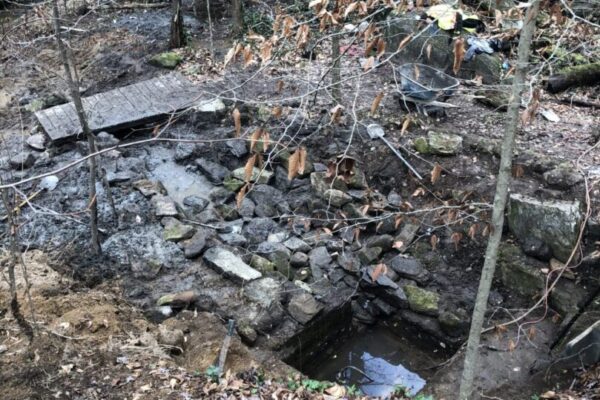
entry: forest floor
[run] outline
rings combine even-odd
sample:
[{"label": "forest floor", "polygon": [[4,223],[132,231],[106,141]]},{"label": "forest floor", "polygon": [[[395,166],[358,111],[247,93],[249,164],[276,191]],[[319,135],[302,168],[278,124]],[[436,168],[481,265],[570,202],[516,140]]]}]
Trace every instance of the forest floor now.
[{"label": "forest floor", "polygon": [[[205,372],[216,360],[225,333],[224,320],[213,313],[185,311],[160,326],[148,320],[140,303],[132,302],[127,294],[135,284],[118,274],[92,281],[74,275],[75,266],[55,267],[61,260],[46,260],[68,250],[66,246],[47,254],[34,249],[25,253],[32,285],[32,304],[22,297],[22,311],[29,320],[32,305],[38,327],[32,346],[19,329],[8,310],[8,288],[3,279],[0,283],[0,382],[1,399],[122,399],[160,399],[245,397],[301,398],[340,397],[340,386],[329,386],[330,394],[317,393],[325,388],[309,389],[297,372],[277,359],[250,349],[234,338],[227,364],[232,373],[217,384]],[[457,190],[481,203],[492,203],[499,142],[506,115],[474,101],[476,88],[470,88],[455,96],[452,102],[460,107],[439,118],[414,117],[407,132],[402,132],[406,114],[398,109],[398,100],[386,95],[375,118],[366,115],[377,92],[392,85],[393,69],[384,65],[378,74],[371,74],[363,81],[349,80],[342,85],[343,102],[362,119],[383,124],[388,132],[387,138],[410,154],[412,164],[429,180],[433,165],[440,165],[443,172],[437,183],[423,184],[427,191],[415,192],[421,186],[383,144],[371,141],[358,127],[351,141],[339,139],[351,130],[351,119],[339,133],[332,129],[304,140],[312,160],[323,162],[347,151],[363,165],[368,181],[383,193],[400,187],[414,209],[435,209]],[[147,65],[148,57],[165,50],[168,31],[168,10],[163,9],[146,11],[100,10],[83,14],[70,38],[82,81],[82,93],[87,96],[161,75],[166,71]],[[600,116],[594,108],[564,104],[571,98],[593,102],[598,98],[598,88],[572,90],[566,96],[542,95],[541,107],[561,117],[556,123],[537,115],[529,125],[521,128],[517,140],[517,171],[512,189],[547,195],[539,172],[567,162],[595,182],[600,178],[600,151],[589,151],[598,141]],[[36,126],[34,115],[18,105],[55,95],[66,97],[60,62],[49,33],[47,9],[40,8],[41,16],[20,26],[10,26],[0,46],[0,126],[4,152],[19,153],[28,134]],[[210,55],[205,24],[196,21],[188,10],[186,20],[192,45],[180,51],[184,61],[177,69],[197,84],[216,79],[244,89],[234,95],[239,100],[258,103],[277,99],[276,82],[283,80],[295,83],[297,89],[318,78],[327,68],[328,53],[324,50],[313,63],[297,57],[249,82],[245,81],[255,73],[236,65],[223,69],[222,61],[233,42],[227,37],[228,19],[215,24],[214,54]],[[478,280],[485,240],[464,240],[458,247],[451,241],[453,230],[423,218],[427,229],[422,230],[416,240],[428,241],[432,232],[439,232],[444,261],[453,267],[438,277],[449,281],[454,296],[472,297]],[[465,137],[465,151],[459,157],[423,156],[412,150],[414,140],[431,130],[452,132]],[[567,389],[548,399],[593,399],[598,393],[599,368],[579,372]],[[540,355],[558,327],[548,319],[537,329],[542,349],[519,343],[523,365]],[[521,389],[500,372],[508,361],[499,358],[485,379],[506,379],[492,395],[496,398],[515,398]],[[452,398],[460,367],[459,356],[441,375],[436,399]],[[321,97],[308,108],[302,102],[307,120],[329,119],[330,100]],[[506,301],[502,306],[511,310],[525,309],[529,302],[515,297],[502,288],[495,293]],[[359,58],[351,55],[342,61],[345,71],[360,71]],[[506,348],[509,334],[488,339],[488,348]],[[551,195],[567,198],[581,197],[582,186]],[[598,213],[598,190],[592,194],[593,211]],[[540,394],[554,385],[542,383],[536,387]],[[516,370],[521,385],[530,378]],[[231,129],[229,116],[221,124]],[[144,307],[156,293],[144,297]],[[80,266],[89,260],[78,259],[73,263]],[[172,289],[168,282],[156,290]],[[9,180],[20,177],[18,170]],[[52,234],[62,234],[59,227]],[[297,77],[299,67],[304,75]]]}]

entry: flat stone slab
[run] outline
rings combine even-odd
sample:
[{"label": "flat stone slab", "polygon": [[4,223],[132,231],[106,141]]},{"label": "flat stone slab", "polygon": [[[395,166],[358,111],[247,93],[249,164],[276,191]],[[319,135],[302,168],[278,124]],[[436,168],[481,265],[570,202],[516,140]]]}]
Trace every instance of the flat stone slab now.
[{"label": "flat stone slab", "polygon": [[227,249],[220,247],[213,247],[205,251],[203,258],[208,264],[219,272],[223,273],[233,280],[240,283],[246,283],[262,277],[261,273],[248,265],[239,257]]},{"label": "flat stone slab", "polygon": [[[179,73],[173,73],[90,96],[82,99],[90,127],[93,132],[117,130],[150,122],[166,115],[193,105],[200,105],[204,102],[215,101],[202,94],[203,88],[193,85]],[[83,133],[76,112],[73,102],[42,110],[35,113],[43,128],[53,142],[76,138]]]}]

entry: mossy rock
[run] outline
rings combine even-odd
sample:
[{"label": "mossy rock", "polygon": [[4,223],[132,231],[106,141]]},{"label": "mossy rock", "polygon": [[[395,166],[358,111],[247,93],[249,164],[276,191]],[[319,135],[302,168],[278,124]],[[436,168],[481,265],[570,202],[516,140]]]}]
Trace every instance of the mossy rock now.
[{"label": "mossy rock", "polygon": [[174,52],[163,52],[165,53],[158,54],[152,57],[149,62],[152,65],[163,68],[169,69],[173,69],[177,67],[183,60],[182,56]]},{"label": "mossy rock", "polygon": [[414,141],[413,145],[416,151],[417,150],[419,153],[424,154],[428,154],[429,152],[429,146],[426,138],[424,137],[419,137],[414,140]]},{"label": "mossy rock", "polygon": [[499,248],[498,261],[501,282],[510,290],[524,297],[531,297],[537,294],[544,288],[545,282],[545,278],[538,265],[534,265],[535,261],[526,257],[520,248],[514,244],[506,243],[502,243]]},{"label": "mossy rock", "polygon": [[418,287],[416,286],[408,285],[403,288],[408,300],[410,309],[415,312],[435,316],[437,316],[439,312],[438,306],[439,298],[439,294]]},{"label": "mossy rock", "polygon": [[232,192],[236,192],[240,189],[246,184],[242,181],[233,177],[227,177],[223,182],[224,187]]}]

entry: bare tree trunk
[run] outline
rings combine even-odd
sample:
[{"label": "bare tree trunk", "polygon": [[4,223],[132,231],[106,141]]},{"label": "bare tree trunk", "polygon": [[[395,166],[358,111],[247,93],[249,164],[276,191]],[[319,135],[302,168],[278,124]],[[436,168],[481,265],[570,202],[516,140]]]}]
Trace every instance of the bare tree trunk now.
[{"label": "bare tree trunk", "polygon": [[[13,216],[13,207],[6,190],[2,190],[1,193],[2,201],[6,210],[8,222],[8,228],[10,240],[11,252],[11,257],[8,263],[8,270],[10,293],[11,297],[10,306],[11,312],[16,321],[19,326],[29,339],[31,341],[33,338],[33,330],[31,326],[24,317],[21,312],[18,300],[16,287],[15,268],[18,262],[18,255],[20,251],[16,237],[17,233],[16,225]],[[29,294],[29,283],[27,279],[26,284],[27,293]],[[31,297],[29,297],[30,305],[32,308],[32,317],[36,320],[33,316],[33,306],[31,302]],[[26,273],[24,268],[23,273]]]},{"label": "bare tree trunk", "polygon": [[[69,61],[68,53],[61,37],[59,18],[58,0],[53,0],[53,21],[56,39],[65,72],[66,78],[69,88],[82,129],[87,139],[90,153],[96,153],[95,139],[89,127],[79,91],[79,83],[74,80],[70,65],[75,66],[74,60]],[[100,254],[101,250],[98,234],[97,217],[97,212],[96,179],[97,173],[96,156],[89,158],[89,182],[88,180],[91,237],[91,247],[93,254]]]},{"label": "bare tree trunk", "polygon": [[244,30],[243,5],[243,0],[232,0],[232,10],[233,18],[232,35],[237,36],[242,34]]},{"label": "bare tree trunk", "polygon": [[333,33],[332,40],[332,61],[333,65],[331,73],[332,83],[332,96],[337,103],[341,103],[341,89],[340,85],[341,79],[341,67],[340,46],[340,42],[338,33],[338,29]]},{"label": "bare tree trunk", "polygon": [[181,0],[172,0],[172,18],[170,28],[170,35],[169,48],[178,48],[182,47],[185,43],[184,30],[182,8]]},{"label": "bare tree trunk", "polygon": [[509,120],[507,124],[502,145],[500,166],[498,174],[492,219],[492,228],[486,251],[485,259],[475,304],[467,346],[460,389],[459,400],[469,400],[472,396],[474,375],[477,369],[478,357],[478,351],[485,312],[496,265],[498,250],[502,235],[504,216],[511,173],[511,169],[516,131],[520,120],[519,111],[521,96],[528,67],[528,63],[532,38],[535,28],[536,17],[539,9],[539,0],[534,0],[529,8],[525,18],[525,24],[522,30],[519,43],[517,67],[512,88],[511,100],[507,114]]}]

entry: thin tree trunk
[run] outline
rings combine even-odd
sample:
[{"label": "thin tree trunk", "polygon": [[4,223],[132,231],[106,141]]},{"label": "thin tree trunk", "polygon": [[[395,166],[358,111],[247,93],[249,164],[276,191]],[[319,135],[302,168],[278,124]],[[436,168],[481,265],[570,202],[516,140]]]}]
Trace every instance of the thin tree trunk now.
[{"label": "thin tree trunk", "polygon": [[233,36],[237,36],[242,34],[244,30],[243,6],[243,0],[232,0],[232,5],[233,23],[232,32]]},{"label": "thin tree trunk", "polygon": [[[70,65],[74,65],[74,60],[69,61],[68,53],[62,40],[60,31],[58,1],[53,0],[53,22],[57,44],[65,72],[66,78],[69,88],[82,129],[87,139],[90,153],[96,153],[95,139],[89,127],[79,91],[79,83],[74,80]],[[96,156],[89,158],[89,178],[88,182],[91,238],[91,245],[92,253],[98,255],[101,251],[98,233],[97,218],[98,220],[96,189],[95,185],[97,173]]]},{"label": "thin tree trunk", "polygon": [[[1,190],[2,201],[6,210],[11,250],[11,257],[8,263],[8,270],[10,294],[11,298],[10,305],[11,312],[16,321],[19,326],[29,339],[31,341],[34,335],[32,327],[26,320],[21,312],[18,300],[16,287],[15,268],[18,262],[18,258],[20,253],[16,236],[17,234],[17,230],[13,215],[13,207],[6,190]],[[29,297],[30,305],[32,308],[32,318],[36,321],[33,312],[33,306],[31,302],[31,297]],[[29,293],[29,283],[27,278],[26,282],[28,295]],[[25,269],[23,269],[24,276],[25,278]]]},{"label": "thin tree trunk", "polygon": [[337,103],[341,103],[341,89],[340,85],[341,79],[341,67],[340,46],[340,42],[339,37],[337,29],[332,36],[332,61],[333,65],[331,73],[332,83],[332,96]]},{"label": "thin tree trunk", "polygon": [[532,38],[535,28],[535,22],[539,7],[539,0],[534,0],[531,5],[525,17],[525,24],[522,30],[519,43],[517,67],[512,88],[511,100],[507,114],[509,120],[507,124],[502,145],[500,166],[497,179],[497,183],[492,218],[492,227],[485,255],[485,259],[475,304],[467,346],[459,395],[459,400],[468,400],[472,398],[474,375],[477,370],[478,356],[478,351],[485,312],[496,265],[498,250],[502,235],[504,216],[511,174],[511,169],[516,131],[520,120],[519,111],[521,96],[528,67]]},{"label": "thin tree trunk", "polygon": [[182,8],[181,0],[172,0],[172,18],[170,28],[170,37],[169,48],[179,48],[183,46],[185,42],[184,33],[183,19]]}]

